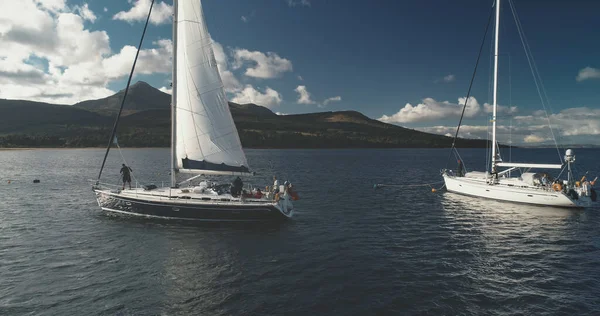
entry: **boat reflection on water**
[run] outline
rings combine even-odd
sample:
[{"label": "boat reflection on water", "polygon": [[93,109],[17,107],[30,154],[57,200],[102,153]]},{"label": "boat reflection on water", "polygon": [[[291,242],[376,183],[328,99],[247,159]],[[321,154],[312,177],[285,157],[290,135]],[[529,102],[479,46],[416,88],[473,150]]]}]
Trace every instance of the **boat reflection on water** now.
[{"label": "boat reflection on water", "polygon": [[[586,273],[597,265],[597,260],[585,232],[597,223],[596,210],[586,211],[582,210],[536,206],[503,202],[464,196],[447,192],[442,195],[440,200],[444,213],[445,221],[438,228],[448,233],[448,239],[444,244],[440,257],[444,263],[445,273],[452,281],[457,292],[461,294],[466,310],[471,306],[485,306],[489,308],[506,310],[507,314],[520,313],[523,302],[546,302],[550,308],[558,309],[562,307],[568,308],[570,303],[583,297],[581,289],[585,289],[590,280]],[[556,286],[564,282],[568,283],[574,288],[572,292],[556,291]],[[575,281],[571,275],[583,276]]]}]

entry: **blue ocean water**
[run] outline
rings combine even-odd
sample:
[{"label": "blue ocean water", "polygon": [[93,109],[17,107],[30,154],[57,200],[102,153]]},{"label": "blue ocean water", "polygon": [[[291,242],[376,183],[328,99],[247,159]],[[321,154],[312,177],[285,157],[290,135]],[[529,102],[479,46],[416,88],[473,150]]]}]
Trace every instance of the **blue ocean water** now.
[{"label": "blue ocean water", "polygon": [[[600,208],[573,210],[516,205],[458,196],[441,190],[432,194],[430,187],[417,187],[372,189],[375,183],[415,184],[441,181],[438,171],[446,166],[447,150],[427,149],[353,150],[246,150],[250,165],[259,175],[250,181],[258,185],[268,185],[273,175],[292,181],[301,196],[294,219],[280,224],[196,224],[110,216],[99,210],[87,180],[96,178],[104,150],[91,149],[0,150],[0,315],[442,315],[596,315],[600,313]],[[168,181],[169,149],[126,149],[122,156],[133,169],[136,180],[144,183]],[[512,159],[554,163],[559,159],[554,149],[513,149]],[[599,150],[577,149],[577,166],[579,172],[600,175]],[[122,159],[118,152],[112,152],[102,180],[116,184]],[[468,168],[485,168],[485,151],[476,149],[460,151]]]}]

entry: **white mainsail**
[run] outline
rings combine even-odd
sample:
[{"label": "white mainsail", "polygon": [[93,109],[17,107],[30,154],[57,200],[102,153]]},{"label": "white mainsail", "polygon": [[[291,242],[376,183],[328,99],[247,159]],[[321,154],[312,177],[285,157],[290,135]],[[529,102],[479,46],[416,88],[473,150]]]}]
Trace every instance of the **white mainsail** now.
[{"label": "white mainsail", "polygon": [[240,142],[238,133],[231,114],[218,70],[209,34],[206,25],[200,0],[175,0],[176,21],[174,45],[176,45],[175,52],[174,88],[175,120],[175,164],[176,169],[218,171],[248,172],[248,164]]}]

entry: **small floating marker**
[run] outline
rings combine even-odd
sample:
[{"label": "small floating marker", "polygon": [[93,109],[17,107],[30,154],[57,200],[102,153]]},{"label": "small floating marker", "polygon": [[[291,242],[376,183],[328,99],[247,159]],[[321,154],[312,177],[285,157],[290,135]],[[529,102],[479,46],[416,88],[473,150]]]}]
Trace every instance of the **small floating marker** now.
[{"label": "small floating marker", "polygon": [[40,183],[40,180],[39,179],[35,179],[34,178],[33,183]]},{"label": "small floating marker", "polygon": [[438,191],[434,188],[432,188],[431,191],[433,193],[437,192]]},{"label": "small floating marker", "polygon": [[11,180],[8,180],[7,183],[10,184],[11,184]]}]

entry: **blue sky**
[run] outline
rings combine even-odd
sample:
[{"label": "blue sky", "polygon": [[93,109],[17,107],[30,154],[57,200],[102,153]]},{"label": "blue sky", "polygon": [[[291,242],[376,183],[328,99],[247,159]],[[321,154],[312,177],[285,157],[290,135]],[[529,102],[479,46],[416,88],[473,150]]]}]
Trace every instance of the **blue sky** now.
[{"label": "blue sky", "polygon": [[[227,90],[230,98],[239,101],[248,100],[286,114],[322,111],[357,110],[372,118],[412,128],[443,134],[451,132],[458,122],[459,98],[465,97],[476,56],[492,2],[479,0],[442,1],[242,0],[203,0],[203,7],[211,36],[223,52],[221,70],[226,69],[238,85]],[[600,123],[600,21],[597,17],[600,6],[598,1],[537,1],[513,0],[548,95],[552,111],[551,122],[558,128],[559,140],[565,142],[599,143]],[[81,17],[81,31],[92,35],[105,34],[108,39],[96,36],[100,44],[87,55],[99,54],[96,67],[83,55],[70,63],[59,58],[58,51],[45,54],[31,53],[22,66],[0,73],[0,97],[53,101],[52,96],[60,103],[72,103],[78,99],[97,98],[122,89],[125,83],[128,53],[121,51],[126,46],[136,46],[143,26],[140,15],[136,18],[131,10],[147,1],[87,0],[22,0],[31,2],[59,25],[61,15],[71,14]],[[499,103],[504,106],[499,123],[508,126],[508,116],[514,127],[511,131],[517,142],[544,143],[549,141],[549,131],[543,130],[539,112],[542,108],[508,5],[504,0],[501,27]],[[157,1],[156,12],[164,15],[149,26],[144,48],[148,51],[136,80],[145,80],[157,88],[169,86],[170,78],[166,40],[172,37],[168,10],[171,2]],[[491,33],[489,34],[472,94],[477,101],[470,110],[463,136],[486,138],[488,115],[484,103],[491,103],[489,88]],[[30,65],[46,73],[46,80],[52,80],[50,68],[61,73],[60,91],[39,89],[40,93],[15,92],[18,83],[2,87],[16,73],[33,72]],[[10,19],[0,13],[0,44],[9,41]],[[73,34],[74,41],[81,35],[88,48],[97,45],[84,34]],[[74,88],[65,83],[75,84],[78,78],[87,82],[86,88]],[[18,55],[5,57],[4,61],[21,59],[25,52]],[[80,26],[74,20],[69,27],[74,29]],[[255,69],[254,75],[249,75],[249,69]]]}]

